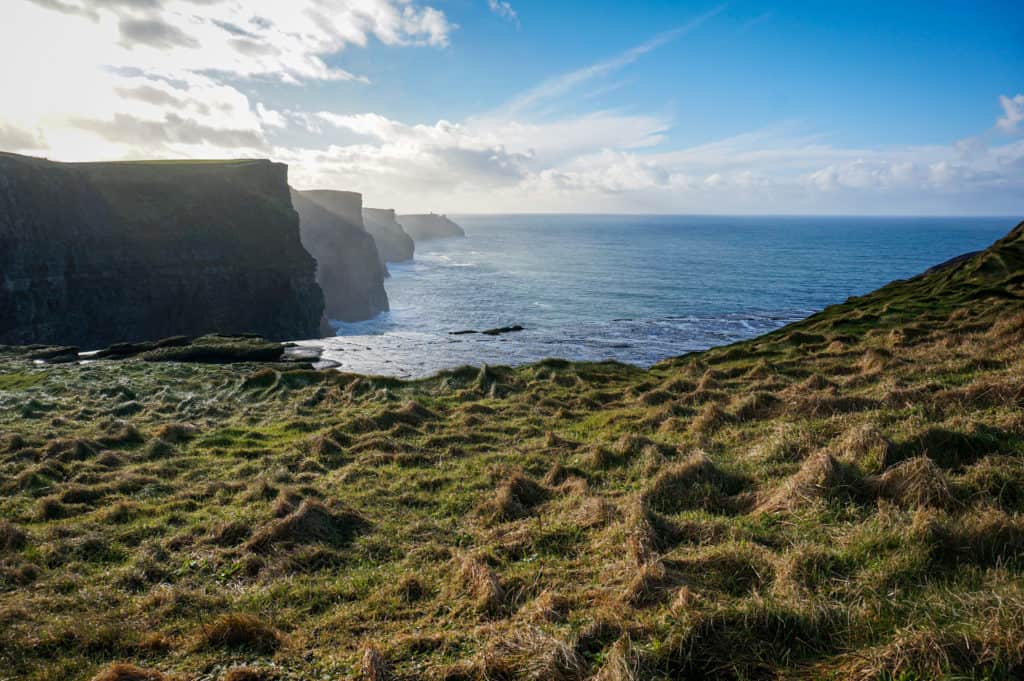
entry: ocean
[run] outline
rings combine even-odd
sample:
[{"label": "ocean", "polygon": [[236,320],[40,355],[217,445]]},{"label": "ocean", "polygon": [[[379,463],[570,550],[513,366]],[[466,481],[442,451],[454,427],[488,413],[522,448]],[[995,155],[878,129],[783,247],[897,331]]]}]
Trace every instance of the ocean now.
[{"label": "ocean", "polygon": [[[760,335],[899,278],[906,278],[963,253],[984,248],[1010,230],[1016,221],[1010,218],[931,218],[519,215],[453,216],[468,237],[417,243],[414,261],[388,265],[392,276],[385,282],[392,310],[370,321],[337,325],[337,337],[300,342],[322,348],[324,361],[334,362],[344,371],[401,377],[419,377],[462,365],[516,365],[553,357],[575,360],[614,360],[646,367],[663,359]],[[497,336],[451,333],[517,325],[524,330]]]}]

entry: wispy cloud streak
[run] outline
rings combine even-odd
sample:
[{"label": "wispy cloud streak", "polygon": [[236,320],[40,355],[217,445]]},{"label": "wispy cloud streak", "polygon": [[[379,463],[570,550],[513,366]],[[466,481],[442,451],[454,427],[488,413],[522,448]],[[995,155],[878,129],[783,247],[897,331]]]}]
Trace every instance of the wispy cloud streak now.
[{"label": "wispy cloud streak", "polygon": [[505,105],[502,110],[505,115],[514,116],[528,111],[543,102],[563,96],[575,88],[590,81],[607,76],[635,62],[643,56],[664,46],[693,31],[725,9],[725,5],[721,5],[676,28],[659,34],[647,41],[629,49],[609,59],[553,77],[522,93]]},{"label": "wispy cloud streak", "polygon": [[502,0],[488,0],[488,4],[491,11],[498,16],[515,25],[517,29],[522,28],[518,14],[509,2]]}]

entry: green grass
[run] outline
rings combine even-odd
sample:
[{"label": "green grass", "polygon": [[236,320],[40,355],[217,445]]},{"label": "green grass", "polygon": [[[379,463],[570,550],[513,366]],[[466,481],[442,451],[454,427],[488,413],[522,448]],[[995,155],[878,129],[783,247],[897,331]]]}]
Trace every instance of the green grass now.
[{"label": "green grass", "polygon": [[37,385],[46,379],[45,373],[38,371],[17,371],[15,372],[6,372],[0,373],[0,391],[19,391]]},{"label": "green grass", "polygon": [[[140,678],[123,663],[151,671],[153,679],[459,678],[482,679],[1014,679],[1024,672],[1024,314],[1022,227],[1012,237],[966,264],[887,287],[753,341],[665,361],[648,371],[613,363],[546,362],[519,368],[465,368],[410,382],[241,361],[267,349],[256,340],[215,340],[236,362],[147,361],[145,354],[118,361],[38,366],[17,349],[0,356],[0,669],[15,679]],[[196,359],[184,345],[165,358]]]}]

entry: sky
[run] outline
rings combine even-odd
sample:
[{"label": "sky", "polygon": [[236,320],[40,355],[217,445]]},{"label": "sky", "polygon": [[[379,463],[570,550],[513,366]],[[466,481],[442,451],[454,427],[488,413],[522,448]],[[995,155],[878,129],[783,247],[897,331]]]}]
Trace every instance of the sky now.
[{"label": "sky", "polygon": [[293,186],[360,191],[367,206],[438,212],[1009,215],[1024,217],[1024,11],[1018,1],[760,2],[481,0],[3,0],[0,43],[0,150],[66,161],[165,158],[270,158],[287,164]]}]

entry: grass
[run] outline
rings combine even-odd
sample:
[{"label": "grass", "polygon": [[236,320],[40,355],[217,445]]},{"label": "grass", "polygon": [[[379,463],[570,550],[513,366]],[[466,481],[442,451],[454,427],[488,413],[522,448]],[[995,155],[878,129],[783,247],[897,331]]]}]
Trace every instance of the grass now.
[{"label": "grass", "polygon": [[263,363],[259,340],[208,339],[228,364],[194,362],[211,356],[180,343],[124,348],[92,363],[37,364],[32,349],[2,348],[0,366],[0,676],[41,680],[169,681],[196,678],[232,681],[321,678],[408,679],[1014,679],[1024,671],[1024,226],[985,253],[955,267],[891,285],[753,341],[668,360],[647,371],[613,363],[546,362],[519,368],[463,368],[412,383]]},{"label": "grass", "polygon": [[46,379],[44,373],[37,371],[13,371],[9,373],[0,373],[0,391],[7,391],[11,392],[23,390],[39,384]]}]

